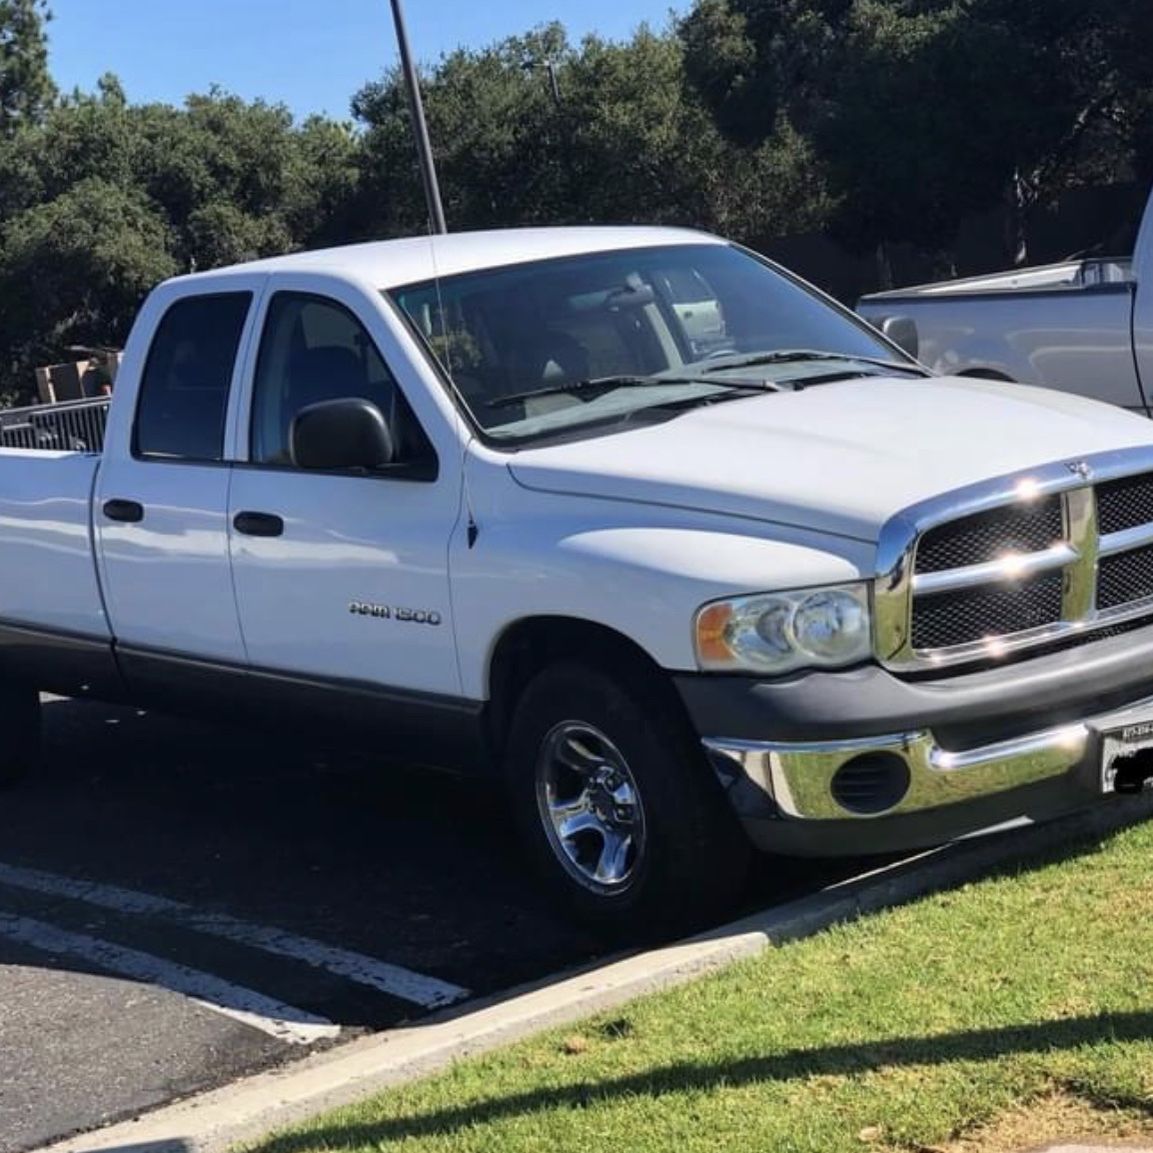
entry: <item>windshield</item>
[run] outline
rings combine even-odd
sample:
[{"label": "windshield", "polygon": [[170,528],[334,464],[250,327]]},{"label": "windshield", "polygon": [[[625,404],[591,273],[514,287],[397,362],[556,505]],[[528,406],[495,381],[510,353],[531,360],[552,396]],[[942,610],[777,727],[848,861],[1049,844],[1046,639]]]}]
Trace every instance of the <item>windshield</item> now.
[{"label": "windshield", "polygon": [[866,328],[752,255],[727,245],[693,244],[597,253],[474,272],[396,289],[389,294],[427,342],[481,430],[494,441],[514,443],[666,413],[759,391],[902,369],[917,373],[917,367]]}]

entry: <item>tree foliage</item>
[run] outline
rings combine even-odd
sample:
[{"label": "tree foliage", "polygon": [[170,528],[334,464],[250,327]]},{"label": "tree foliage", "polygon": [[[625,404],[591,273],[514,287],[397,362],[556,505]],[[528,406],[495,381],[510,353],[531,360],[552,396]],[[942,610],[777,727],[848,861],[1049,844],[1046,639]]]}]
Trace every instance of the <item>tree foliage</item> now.
[{"label": "tree foliage", "polygon": [[45,25],[52,18],[45,0],[0,0],[0,135],[8,136],[23,126],[37,123],[55,98],[56,91],[48,69],[48,45]]},{"label": "tree foliage", "polygon": [[[898,241],[947,258],[961,222],[995,207],[1007,212],[1006,254],[1024,259],[1025,224],[1068,187],[1133,179],[1153,184],[1153,8],[1151,0],[696,0],[686,15],[665,29],[642,27],[625,43],[590,37],[574,44],[554,22],[486,47],[451,52],[423,72],[422,85],[448,221],[453,229],[566,223],[645,222],[694,226],[756,241],[822,230],[858,252],[883,252]],[[316,116],[297,123],[285,107],[210,89],[179,106],[132,103],[115,76],[105,76],[92,92],[57,93],[47,67],[47,0],[0,0],[0,391],[30,390],[32,365],[64,355],[71,344],[119,344],[143,295],[160,277],[299,248],[428,231],[428,223],[402,76],[390,70],[354,93],[349,123]]]},{"label": "tree foliage", "polygon": [[57,102],[38,122],[0,142],[0,390],[29,392],[33,365],[62,357],[73,344],[117,345],[125,340],[134,312],[150,287],[165,277],[343,239],[344,215],[358,180],[359,142],[348,127],[315,117],[296,126],[287,109],[214,91],[190,98],[184,107],[130,103],[115,77],[104,77],[93,94],[75,93]]},{"label": "tree foliage", "polygon": [[[747,236],[763,230],[770,219],[779,232],[814,223],[824,200],[808,146],[788,130],[750,149],[726,140],[701,97],[686,80],[684,47],[676,37],[643,27],[625,44],[588,37],[577,47],[569,43],[561,26],[552,24],[477,52],[460,50],[444,58],[423,83],[423,92],[447,216],[453,228],[483,228],[526,224],[646,221],[712,228]],[[426,216],[401,76],[394,72],[358,92],[352,108],[364,127],[365,173],[371,217],[377,234],[426,228]]]},{"label": "tree foliage", "polygon": [[1153,175],[1151,120],[1153,6],[1146,0],[700,0],[677,30],[686,52],[686,75],[729,138],[748,147],[772,139],[786,122],[811,144],[836,206],[830,225],[848,244],[863,251],[887,242],[905,241],[926,249],[948,248],[963,218],[1008,200],[1018,220],[1077,181],[1114,179],[1127,169]]}]

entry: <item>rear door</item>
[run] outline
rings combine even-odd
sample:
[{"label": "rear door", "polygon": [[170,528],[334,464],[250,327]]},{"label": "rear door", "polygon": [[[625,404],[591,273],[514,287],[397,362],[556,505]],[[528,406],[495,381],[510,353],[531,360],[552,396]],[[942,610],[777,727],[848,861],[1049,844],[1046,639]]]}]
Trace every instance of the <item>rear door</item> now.
[{"label": "rear door", "polygon": [[245,659],[230,571],[227,513],[231,471],[224,454],[234,380],[239,379],[251,320],[263,277],[237,276],[220,279],[218,289],[191,296],[186,288],[162,287],[149,299],[136,331],[155,334],[145,348],[130,341],[120,379],[140,380],[134,412],[113,405],[94,509],[95,529],[107,607],[114,634],[125,655],[168,653],[242,666]]}]

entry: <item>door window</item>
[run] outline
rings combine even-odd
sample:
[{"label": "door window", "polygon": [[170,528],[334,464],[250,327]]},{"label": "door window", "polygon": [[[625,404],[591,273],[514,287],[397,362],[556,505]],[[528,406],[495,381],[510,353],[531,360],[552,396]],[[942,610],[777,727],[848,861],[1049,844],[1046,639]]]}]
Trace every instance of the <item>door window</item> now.
[{"label": "door window", "polygon": [[248,292],[184,298],[172,305],[161,320],[148,355],[140,387],[134,436],[134,453],[138,456],[201,461],[222,460],[229,390],[239,344],[252,297]]},{"label": "door window", "polygon": [[292,467],[290,439],[293,420],[303,408],[327,400],[356,397],[370,401],[379,409],[391,432],[396,451],[395,464],[389,467],[388,475],[428,479],[426,473],[412,466],[435,464],[433,450],[385,362],[362,323],[345,307],[325,298],[295,293],[278,293],[270,303],[258,357],[254,389],[250,442],[251,460],[255,463]]}]

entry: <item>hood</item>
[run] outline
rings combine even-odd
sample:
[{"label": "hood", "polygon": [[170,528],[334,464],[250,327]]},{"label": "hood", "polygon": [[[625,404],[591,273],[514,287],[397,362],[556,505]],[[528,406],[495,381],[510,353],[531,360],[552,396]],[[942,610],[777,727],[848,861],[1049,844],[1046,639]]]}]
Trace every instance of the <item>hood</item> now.
[{"label": "hood", "polygon": [[664,505],[785,524],[872,542],[890,516],[922,500],[975,482],[1119,448],[1153,445],[1153,422],[1124,410],[1047,389],[974,379],[874,377],[786,392],[747,397],[689,411],[660,424],[561,445],[521,450],[508,466],[518,484],[540,491]]}]

